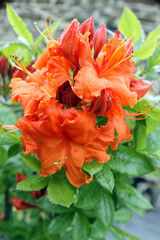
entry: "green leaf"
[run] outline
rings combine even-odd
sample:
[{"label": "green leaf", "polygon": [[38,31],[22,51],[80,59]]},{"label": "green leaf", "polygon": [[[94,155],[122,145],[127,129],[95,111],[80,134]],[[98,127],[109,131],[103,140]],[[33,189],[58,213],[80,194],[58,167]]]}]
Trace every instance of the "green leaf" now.
[{"label": "green leaf", "polygon": [[120,209],[116,211],[115,210],[114,218],[114,222],[119,222],[123,223],[128,221],[131,220],[132,216],[132,215],[127,209],[123,208]]},{"label": "green leaf", "polygon": [[47,196],[44,196],[40,198],[41,199],[36,200],[36,206],[37,206],[41,209],[48,213],[55,214],[64,213],[70,211],[74,210],[71,208],[72,207],[68,208],[58,205],[54,205],[53,203],[49,202],[48,198],[45,197]]},{"label": "green leaf", "polygon": [[114,206],[112,198],[109,192],[105,190],[102,190],[101,193],[101,198],[99,202],[96,206],[97,218],[93,224],[92,227],[92,231],[91,236],[94,238],[99,239],[105,237],[106,233],[107,235],[108,230],[112,223],[114,218]]},{"label": "green leaf", "polygon": [[61,238],[61,240],[66,240],[73,239],[72,236],[73,235],[73,231],[69,231],[65,233]]},{"label": "green leaf", "polygon": [[54,218],[51,222],[48,228],[49,235],[50,234],[54,235],[58,234],[63,233],[67,227],[69,227],[73,219],[74,214],[72,213],[65,213],[63,214],[62,214]]},{"label": "green leaf", "polygon": [[142,120],[140,121],[136,121],[136,125],[134,133],[135,145],[136,150],[140,149],[144,149],[146,146],[146,135],[147,133],[146,120]]},{"label": "green leaf", "polygon": [[33,191],[40,190],[44,188],[48,185],[48,181],[49,181],[48,177],[46,177],[44,178],[36,175],[34,176],[33,176],[27,179],[22,181],[17,184],[16,190],[27,191]]},{"label": "green leaf", "polygon": [[91,182],[90,184],[83,185],[83,186],[79,188],[79,191],[77,203],[75,205],[77,208],[90,209],[95,207],[100,199],[100,189],[99,185],[95,182]]},{"label": "green leaf", "polygon": [[149,42],[154,41],[160,39],[160,27],[159,25],[156,29],[149,33],[146,39],[146,42]]},{"label": "green leaf", "polygon": [[91,231],[91,239],[94,239],[99,240],[105,238],[107,234],[108,230],[108,229],[105,225],[100,219],[96,219],[94,223],[92,224]]},{"label": "green leaf", "polygon": [[118,197],[119,198],[128,206],[130,205],[136,208],[141,208],[139,209],[146,210],[151,209],[153,208],[149,201],[145,198],[144,198],[142,194],[138,192],[135,188],[127,184],[123,184],[123,186],[121,183],[117,183],[115,187],[115,191]]},{"label": "green leaf", "polygon": [[113,151],[111,157],[110,161],[107,164],[111,169],[117,172],[125,174],[131,176],[138,176],[146,174],[150,172],[154,171],[154,169],[150,163],[148,158],[141,154],[137,153],[136,153],[134,149],[130,149],[124,146],[119,146],[117,151]]},{"label": "green leaf", "polygon": [[53,175],[50,180],[49,182],[48,189],[48,195],[49,201],[55,204],[59,204],[63,206],[69,207],[72,203],[74,199],[74,191],[73,189],[67,180],[61,176],[55,176]]},{"label": "green leaf", "polygon": [[88,238],[90,231],[90,224],[86,217],[80,213],[79,212],[76,216],[75,223],[73,231],[73,235],[72,239],[75,240],[87,240],[90,238]]},{"label": "green leaf", "polygon": [[0,146],[0,167],[2,167],[6,161],[8,157],[8,155],[7,151],[4,147]]},{"label": "green leaf", "polygon": [[96,174],[96,173],[100,172],[103,166],[103,165],[96,162],[84,162],[83,167],[82,166],[83,170],[84,170],[88,172],[91,176]]},{"label": "green leaf", "polygon": [[31,45],[33,44],[33,37],[32,35],[27,28],[26,24],[22,21],[22,20],[17,14],[11,6],[7,3],[7,15],[10,22],[16,34],[26,39],[30,46]]},{"label": "green leaf", "polygon": [[41,165],[40,160],[35,157],[34,157],[30,154],[22,154],[22,161],[32,170],[36,172],[40,172],[41,170]]},{"label": "green leaf", "polygon": [[115,226],[112,226],[110,229],[111,233],[114,235],[117,240],[121,240],[126,239],[123,237],[126,237],[130,239],[131,240],[141,240],[141,239],[130,234]]},{"label": "green leaf", "polygon": [[148,42],[144,44],[136,51],[134,53],[133,57],[135,58],[142,59],[142,60],[147,58],[151,56],[156,48],[157,46],[157,41],[151,41],[153,42]]},{"label": "green leaf", "polygon": [[102,126],[106,126],[106,125],[108,122],[108,120],[106,116],[104,115],[100,115],[102,116],[96,116],[96,125],[98,125],[98,127]]},{"label": "green leaf", "polygon": [[148,66],[147,70],[149,71],[152,67],[160,64],[160,42],[158,42],[158,46],[157,44],[156,50],[152,56],[150,58],[149,56],[148,62]]},{"label": "green leaf", "polygon": [[5,131],[4,130],[0,128],[0,145],[9,145],[17,143],[21,143],[21,141],[19,136],[13,133],[5,134],[4,135]]},{"label": "green leaf", "polygon": [[16,155],[20,152],[22,151],[21,145],[17,143],[13,145],[8,149],[8,158],[12,157]]},{"label": "green leaf", "polygon": [[5,105],[0,104],[0,123],[7,125],[14,125],[16,123],[17,119],[15,115],[12,110],[8,107],[4,106]]},{"label": "green leaf", "polygon": [[133,212],[139,216],[143,218],[144,218],[144,213],[145,211],[139,208],[136,207],[132,207],[134,206],[129,203],[127,203],[126,206]]},{"label": "green leaf", "polygon": [[99,202],[96,206],[97,217],[102,221],[107,228],[112,224],[114,216],[114,207],[113,200],[110,193],[108,191],[104,190],[102,190],[101,193],[101,198]]},{"label": "green leaf", "polygon": [[103,168],[100,172],[95,175],[95,178],[98,183],[103,187],[111,192],[113,191],[114,185],[114,176],[112,172],[108,166],[106,165],[108,164],[104,164]]},{"label": "green leaf", "polygon": [[[34,43],[34,47],[37,48],[39,44],[43,41],[44,41],[44,38],[41,34],[36,40]],[[52,34],[55,30],[56,30],[60,22],[60,20],[56,21],[51,27]],[[47,38],[48,35],[47,30],[43,30],[45,31],[42,31],[43,35],[45,35]]]},{"label": "green leaf", "polygon": [[133,35],[133,43],[135,44],[137,41],[141,36],[141,27],[140,22],[136,16],[130,9],[126,8],[125,8],[120,19],[119,24],[118,26],[120,31],[126,36],[127,36],[128,39],[132,37]]},{"label": "green leaf", "polygon": [[153,133],[152,131],[147,137],[147,144],[145,149],[141,150],[139,150],[140,153],[145,155],[146,156],[150,158],[150,160],[155,167],[160,168],[160,128],[156,129]]}]

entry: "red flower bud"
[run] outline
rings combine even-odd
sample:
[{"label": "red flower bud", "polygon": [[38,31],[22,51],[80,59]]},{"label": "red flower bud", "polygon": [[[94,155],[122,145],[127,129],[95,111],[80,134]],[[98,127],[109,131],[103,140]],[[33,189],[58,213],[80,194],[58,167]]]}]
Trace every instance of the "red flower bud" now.
[{"label": "red flower bud", "polygon": [[66,82],[60,86],[57,91],[57,94],[56,99],[60,101],[59,102],[69,107],[73,107],[77,105],[81,100],[80,98],[76,96],[74,92],[73,92],[71,87],[69,83],[70,82]]},{"label": "red flower bud", "polygon": [[21,172],[17,172],[16,181],[18,183],[26,179],[26,176],[25,175],[20,173]]},{"label": "red flower bud", "polygon": [[102,24],[96,32],[93,39],[94,49],[94,59],[96,59],[99,53],[102,49],[105,43],[106,43],[107,37],[107,33],[105,24]]},{"label": "red flower bud", "polygon": [[112,104],[111,102],[109,92],[108,94],[107,90],[103,89],[101,92],[101,95],[93,100],[91,103],[90,109],[98,116],[104,115],[106,111],[107,111],[111,108]]},{"label": "red flower bud", "polygon": [[24,210],[30,208],[37,208],[37,206],[35,205],[30,204],[26,202],[22,199],[13,198],[11,199],[10,200],[15,208],[18,210]]},{"label": "red flower bud", "polygon": [[8,67],[8,61],[6,57],[4,56],[6,55],[2,55],[0,59],[0,73],[4,79],[6,72],[6,71]]},{"label": "red flower bud", "polygon": [[87,32],[90,32],[89,38],[89,42],[91,42],[93,38],[95,32],[94,29],[93,15],[92,17],[88,19],[84,22],[83,22],[79,28],[80,33],[84,34],[83,35]]},{"label": "red flower bud", "polygon": [[78,26],[78,22],[76,21],[77,20],[73,21],[71,25],[65,30],[61,36],[60,41],[59,48],[62,55],[69,61],[75,64],[78,64],[79,45],[80,39],[80,34]]}]

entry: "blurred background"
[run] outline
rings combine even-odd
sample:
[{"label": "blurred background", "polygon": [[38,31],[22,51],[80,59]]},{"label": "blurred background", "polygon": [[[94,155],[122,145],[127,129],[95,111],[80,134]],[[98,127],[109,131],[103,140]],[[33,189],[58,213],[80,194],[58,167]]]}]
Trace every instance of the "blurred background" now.
[{"label": "blurred background", "polygon": [[[141,22],[141,23],[146,34],[156,28],[160,23],[160,0],[66,0],[17,0],[15,1],[8,1],[27,25],[32,34],[36,38],[39,34],[34,25],[35,21],[40,29],[44,30],[44,19],[52,16],[53,22],[57,20],[61,19],[60,25],[54,34],[54,38],[59,37],[63,29],[69,24],[72,19],[76,17],[80,23],[90,17],[94,13],[95,25],[96,30],[102,23],[106,24],[107,28],[113,31],[117,30],[117,25],[123,10],[126,6],[134,12]],[[160,240],[160,230],[159,226],[160,216],[160,179],[153,176],[147,176],[135,179],[135,185],[139,191],[143,193],[151,202],[155,209],[152,211],[146,212],[146,217],[143,219],[135,215],[130,222],[120,225],[121,228],[132,234],[134,234],[144,240]],[[15,33],[14,33],[6,15],[6,1],[0,0],[0,41],[14,41],[17,37]],[[0,240],[5,239],[0,236]],[[107,239],[112,239],[109,235]]]}]

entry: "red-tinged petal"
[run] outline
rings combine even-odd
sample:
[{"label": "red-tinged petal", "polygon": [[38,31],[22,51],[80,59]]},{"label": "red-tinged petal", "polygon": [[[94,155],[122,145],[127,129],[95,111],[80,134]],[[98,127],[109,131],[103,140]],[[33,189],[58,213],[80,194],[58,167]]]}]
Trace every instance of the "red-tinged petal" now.
[{"label": "red-tinged petal", "polygon": [[78,64],[79,46],[80,38],[80,34],[78,26],[78,22],[77,21],[73,21],[69,27],[62,33],[60,40],[59,48],[62,55],[69,61],[75,64]]},{"label": "red-tinged petal", "polygon": [[113,37],[114,38],[120,38],[120,31],[118,30],[117,29]]},{"label": "red-tinged petal", "polygon": [[30,204],[23,200],[24,199],[11,198],[10,200],[15,208],[18,210],[24,210],[30,208],[37,208],[37,206]]},{"label": "red-tinged petal", "polygon": [[82,68],[78,73],[75,78],[75,85],[73,86],[73,90],[77,96],[86,101],[90,102],[96,97],[100,96],[101,90],[106,88],[107,82],[108,81],[104,78],[99,78],[97,73],[92,65],[88,65],[88,66]]},{"label": "red-tinged petal", "polygon": [[94,59],[96,59],[99,53],[102,49],[105,43],[106,43],[107,37],[106,27],[105,24],[102,24],[98,30],[96,32],[93,39],[94,49]]},{"label": "red-tinged petal", "polygon": [[93,15],[92,17],[88,19],[80,25],[79,30],[81,34],[82,32],[83,36],[86,32],[90,32],[89,38],[89,42],[91,42],[93,38],[95,32],[94,31],[94,26]]},{"label": "red-tinged petal", "polygon": [[133,78],[130,83],[130,88],[129,86],[130,91],[138,93],[137,94],[137,100],[138,100],[146,94],[150,89],[153,85],[155,83],[147,83],[145,82],[141,79],[137,79]]}]

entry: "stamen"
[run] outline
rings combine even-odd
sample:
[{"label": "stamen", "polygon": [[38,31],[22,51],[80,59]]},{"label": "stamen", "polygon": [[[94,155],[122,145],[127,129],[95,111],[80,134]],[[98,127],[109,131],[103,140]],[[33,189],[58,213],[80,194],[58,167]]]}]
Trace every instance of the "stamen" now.
[{"label": "stamen", "polygon": [[[138,113],[142,111],[146,106],[145,104],[143,107],[143,108],[133,113],[126,113],[126,117],[127,115],[130,116],[132,114]],[[149,106],[148,104],[147,109]]]},{"label": "stamen", "polygon": [[52,38],[50,34],[50,32],[47,25],[47,19],[45,17],[45,25],[47,32],[48,35],[51,40]]},{"label": "stamen", "polygon": [[53,37],[52,32],[51,23],[52,17],[50,15],[50,18],[49,29],[50,31],[51,39],[54,40]]},{"label": "stamen", "polygon": [[34,82],[39,83],[39,81],[36,77],[35,79],[34,75],[22,64],[21,59],[20,61],[18,57],[15,57],[18,59],[16,60],[14,56],[9,55],[12,59],[18,66],[18,67],[28,75],[31,77]]},{"label": "stamen", "polygon": [[64,165],[66,160],[67,160],[67,157],[63,158],[62,156],[58,161],[59,162],[54,162],[54,165],[58,167],[59,168],[60,168]]},{"label": "stamen", "polygon": [[35,26],[38,31],[47,41],[48,43],[49,41],[46,37],[41,31],[37,25],[38,24],[34,23]]},{"label": "stamen", "polygon": [[144,120],[150,117],[150,115],[149,115],[145,117],[136,118],[128,117],[125,116],[125,119],[138,120]]},{"label": "stamen", "polygon": [[14,63],[13,62],[10,58],[9,61],[11,64],[12,65],[18,69],[22,71],[24,71]]},{"label": "stamen", "polygon": [[[122,48],[126,43],[130,41],[131,40],[129,40],[125,42],[125,41],[127,37],[127,36],[122,40],[123,42],[124,43],[121,42],[116,49],[109,60],[105,68],[106,69],[107,69],[109,65],[115,56],[118,52],[118,51],[122,49]],[[117,67],[117,64],[119,65],[121,62],[126,56],[130,50],[130,49],[133,45],[133,43],[132,43],[126,53],[122,60],[116,64],[114,66],[113,65],[111,69],[115,66]],[[109,70],[107,72],[111,70],[109,69]],[[127,60],[126,58],[125,60]]]},{"label": "stamen", "polygon": [[18,128],[14,125],[5,125],[0,123],[0,127],[2,127],[4,129],[11,129],[18,130]]},{"label": "stamen", "polygon": [[7,132],[0,133],[1,134],[9,134],[18,130],[19,129],[15,129]]},{"label": "stamen", "polygon": [[[149,115],[145,117],[145,113],[146,114],[152,110],[157,104],[157,102],[155,105],[151,107],[152,106],[148,105],[146,110],[143,112],[139,112],[142,110],[147,106],[145,106],[140,110],[139,110],[133,113],[126,113],[124,118],[128,119],[137,120],[142,120],[146,119],[150,117],[150,115]],[[137,118],[135,117],[140,116],[142,117]]]}]

